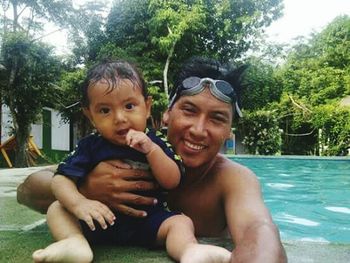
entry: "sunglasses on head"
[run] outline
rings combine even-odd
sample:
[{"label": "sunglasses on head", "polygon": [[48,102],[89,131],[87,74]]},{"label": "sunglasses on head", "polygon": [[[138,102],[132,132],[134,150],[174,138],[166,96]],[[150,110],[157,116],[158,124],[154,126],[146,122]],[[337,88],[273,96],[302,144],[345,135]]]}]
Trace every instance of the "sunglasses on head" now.
[{"label": "sunglasses on head", "polygon": [[227,82],[223,80],[216,80],[209,78],[189,77],[184,79],[180,85],[172,92],[171,96],[171,100],[168,107],[172,107],[176,100],[182,96],[192,96],[200,93],[204,90],[207,85],[210,91],[213,96],[222,101],[230,104],[235,105],[236,111],[240,118],[243,116],[241,111],[239,108],[237,101],[237,97],[234,88]]}]

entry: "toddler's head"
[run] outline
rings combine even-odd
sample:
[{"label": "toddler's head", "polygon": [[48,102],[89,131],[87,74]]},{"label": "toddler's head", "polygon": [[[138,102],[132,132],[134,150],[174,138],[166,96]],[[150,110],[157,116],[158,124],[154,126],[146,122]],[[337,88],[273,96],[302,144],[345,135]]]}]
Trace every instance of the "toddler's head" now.
[{"label": "toddler's head", "polygon": [[140,131],[144,131],[146,127],[147,119],[150,115],[151,99],[147,94],[145,82],[140,72],[132,65],[128,62],[119,60],[117,61],[110,61],[101,63],[94,66],[90,69],[82,86],[82,97],[81,102],[84,113],[102,136],[113,143],[124,146],[126,133],[131,129]]}]

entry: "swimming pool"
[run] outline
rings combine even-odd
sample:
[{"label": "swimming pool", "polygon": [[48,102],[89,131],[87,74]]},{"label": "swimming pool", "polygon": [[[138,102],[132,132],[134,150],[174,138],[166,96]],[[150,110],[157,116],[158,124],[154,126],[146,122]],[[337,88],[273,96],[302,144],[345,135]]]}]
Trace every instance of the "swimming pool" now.
[{"label": "swimming pool", "polygon": [[324,242],[350,244],[350,159],[338,158],[276,157],[258,157],[230,156],[230,159],[247,166],[257,174],[261,183],[265,202],[272,214],[273,219],[279,227],[282,240],[286,241],[293,240]]}]

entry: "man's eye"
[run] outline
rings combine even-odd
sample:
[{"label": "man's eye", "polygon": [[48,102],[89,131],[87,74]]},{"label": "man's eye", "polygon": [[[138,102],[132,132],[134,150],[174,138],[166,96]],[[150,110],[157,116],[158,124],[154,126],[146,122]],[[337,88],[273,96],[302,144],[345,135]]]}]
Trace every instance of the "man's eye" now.
[{"label": "man's eye", "polygon": [[185,113],[195,113],[195,109],[193,108],[188,107],[184,107],[183,110]]},{"label": "man's eye", "polygon": [[109,113],[110,111],[110,109],[106,108],[101,108],[99,111],[100,113],[105,114]]},{"label": "man's eye", "polygon": [[135,106],[133,103],[129,103],[125,105],[125,108],[129,110],[133,109]]},{"label": "man's eye", "polygon": [[228,122],[227,118],[219,116],[216,116],[212,118],[214,122],[219,123],[224,123]]}]

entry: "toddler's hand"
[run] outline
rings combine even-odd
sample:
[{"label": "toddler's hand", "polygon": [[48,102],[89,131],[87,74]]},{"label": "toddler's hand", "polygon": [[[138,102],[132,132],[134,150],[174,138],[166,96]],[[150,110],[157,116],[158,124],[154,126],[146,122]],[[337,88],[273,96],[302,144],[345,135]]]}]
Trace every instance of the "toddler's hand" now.
[{"label": "toddler's hand", "polygon": [[109,225],[113,225],[116,218],[112,211],[105,205],[102,203],[98,201],[87,199],[82,199],[77,206],[72,209],[74,211],[71,211],[77,218],[82,220],[86,222],[90,229],[93,231],[95,230],[95,226],[93,222],[93,220],[95,220],[100,224],[103,229],[107,229],[107,221]]},{"label": "toddler's hand", "polygon": [[153,142],[145,133],[131,129],[130,129],[127,134],[126,137],[126,141],[127,145],[128,145],[136,150],[145,154],[147,154],[153,150],[154,146],[155,146]]}]

